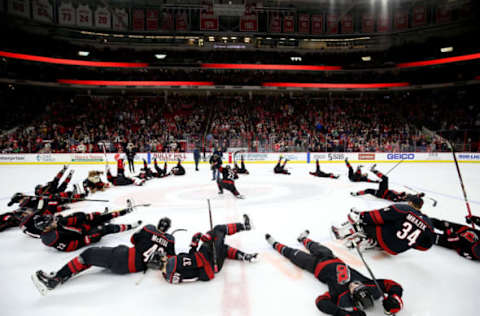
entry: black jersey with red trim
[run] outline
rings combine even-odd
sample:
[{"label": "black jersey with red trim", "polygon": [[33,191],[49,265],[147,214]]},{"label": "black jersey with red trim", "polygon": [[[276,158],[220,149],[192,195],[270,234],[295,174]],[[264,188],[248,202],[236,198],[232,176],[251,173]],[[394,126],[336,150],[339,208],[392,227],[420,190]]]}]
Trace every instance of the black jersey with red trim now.
[{"label": "black jersey with red trim", "polygon": [[[315,267],[314,275],[322,282],[327,284],[330,290],[316,298],[316,305],[319,310],[325,313],[334,315],[339,308],[346,310],[354,310],[354,304],[349,292],[348,286],[353,281],[359,281],[366,285],[374,299],[380,298],[381,294],[376,287],[374,281],[368,278],[346,264],[340,258],[330,258],[320,260]],[[392,280],[378,279],[377,281],[384,292],[390,295],[396,295],[401,298],[403,290],[399,284]]]},{"label": "black jersey with red trim", "polygon": [[175,239],[173,235],[166,233],[164,233],[157,229],[154,225],[149,224],[144,226],[141,230],[132,235],[131,240],[132,244],[134,244],[135,258],[135,264],[134,264],[136,271],[140,271],[145,270],[147,261],[154,252],[160,248],[163,248],[168,257],[175,256]]},{"label": "black jersey with red trim", "polygon": [[449,239],[454,238],[458,239],[456,244],[458,245],[455,249],[459,255],[468,259],[480,261],[480,231],[471,228],[467,226],[463,226],[456,231],[452,237],[449,237]]},{"label": "black jersey with red trim", "polygon": [[379,210],[375,210],[361,213],[360,217],[363,226],[374,226],[375,230],[375,236],[380,247],[387,252],[393,255],[399,254],[412,248],[423,251],[428,250],[433,244],[435,240],[435,236],[431,219],[407,204],[394,204],[390,206]]},{"label": "black jersey with red trim", "polygon": [[85,235],[83,230],[78,227],[58,225],[56,229],[51,231],[42,233],[40,237],[42,241],[46,246],[55,248],[60,251],[68,252],[73,251],[82,247],[86,245],[90,244],[90,237]]},{"label": "black jersey with red trim", "polygon": [[233,183],[235,179],[235,172],[230,168],[219,167],[219,170],[222,174],[222,180],[227,182],[229,183]]},{"label": "black jersey with red trim", "polygon": [[44,200],[40,200],[38,206],[42,207],[40,210],[30,209],[26,209],[21,216],[19,227],[22,231],[24,233],[32,237],[36,238],[40,238],[42,231],[35,227],[34,222],[35,216],[39,216],[50,215],[55,213],[60,212],[66,209],[66,207],[58,205],[58,203],[54,201]]},{"label": "black jersey with red trim", "polygon": [[214,272],[206,254],[201,250],[196,252],[193,247],[189,253],[181,253],[168,259],[165,273],[163,275],[167,282],[172,283],[192,282],[197,280],[208,281],[214,278]]}]

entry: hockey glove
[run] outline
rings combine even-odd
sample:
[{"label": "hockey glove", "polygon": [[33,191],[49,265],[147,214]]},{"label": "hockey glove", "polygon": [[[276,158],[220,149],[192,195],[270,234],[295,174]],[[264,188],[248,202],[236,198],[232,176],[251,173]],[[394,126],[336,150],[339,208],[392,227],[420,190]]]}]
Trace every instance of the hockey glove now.
[{"label": "hockey glove", "polygon": [[201,240],[204,242],[208,242],[212,240],[212,236],[211,235],[207,233],[208,234],[205,234],[201,235]]},{"label": "hockey glove", "polygon": [[159,248],[158,250],[151,254],[152,255],[148,258],[147,265],[148,268],[158,270],[162,270],[166,263],[167,259],[167,257],[163,248]]},{"label": "hockey glove", "polygon": [[258,256],[257,258],[258,254],[256,253],[252,254],[245,254],[243,258],[243,261],[248,261],[246,262],[254,263],[258,261]]},{"label": "hockey glove", "polygon": [[471,224],[473,222],[475,225],[480,226],[480,217],[472,215],[473,216],[466,216],[466,223]]},{"label": "hockey glove", "polygon": [[201,238],[202,234],[202,233],[199,232],[197,233],[192,236],[192,240],[190,246],[191,247],[196,249],[198,246],[198,244]]},{"label": "hockey glove", "polygon": [[388,295],[388,297],[382,301],[383,305],[385,314],[389,315],[397,313],[401,310],[403,306],[403,302],[401,298],[398,295],[394,294],[392,295]]}]

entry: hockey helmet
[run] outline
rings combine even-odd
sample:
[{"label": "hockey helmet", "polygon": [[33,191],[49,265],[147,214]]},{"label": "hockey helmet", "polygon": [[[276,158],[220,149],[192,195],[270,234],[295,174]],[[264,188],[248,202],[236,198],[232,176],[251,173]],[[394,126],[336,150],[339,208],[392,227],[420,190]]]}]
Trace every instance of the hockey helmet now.
[{"label": "hockey helmet", "polygon": [[414,207],[418,208],[416,209],[421,209],[422,205],[423,207],[424,202],[420,195],[409,195],[406,200],[412,203]]},{"label": "hockey helmet", "polygon": [[158,224],[157,228],[162,232],[166,233],[171,226],[171,221],[168,217],[164,217],[162,218],[161,218]]},{"label": "hockey helmet", "polygon": [[349,285],[353,302],[356,307],[362,310],[365,310],[371,308],[374,304],[374,300],[371,294],[366,285],[359,281],[352,281]]},{"label": "hockey helmet", "polygon": [[34,226],[38,229],[42,231],[44,231],[46,227],[48,227],[54,220],[54,219],[53,215],[49,214],[47,215],[35,215],[33,219],[34,221]]},{"label": "hockey helmet", "polygon": [[36,186],[35,187],[35,194],[37,195],[41,195],[43,193],[43,189],[44,189],[42,185],[38,185]]}]

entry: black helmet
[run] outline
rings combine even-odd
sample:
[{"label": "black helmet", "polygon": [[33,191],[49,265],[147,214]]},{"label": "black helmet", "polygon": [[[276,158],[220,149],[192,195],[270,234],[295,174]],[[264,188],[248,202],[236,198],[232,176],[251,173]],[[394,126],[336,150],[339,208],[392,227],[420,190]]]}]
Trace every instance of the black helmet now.
[{"label": "black helmet", "polygon": [[226,167],[224,167],[228,170],[232,168],[231,167],[230,165],[226,165]]},{"label": "black helmet", "polygon": [[43,193],[43,189],[44,189],[42,185],[39,185],[35,186],[35,195],[41,195]]},{"label": "black helmet", "polygon": [[44,231],[46,227],[47,227],[52,223],[54,219],[53,215],[49,214],[47,215],[35,215],[33,219],[35,228],[40,229],[38,230]]},{"label": "black helmet", "polygon": [[410,195],[405,199],[408,201],[412,203],[417,209],[421,209],[424,203],[424,202],[420,195]]},{"label": "black helmet", "polygon": [[11,199],[7,205],[10,206],[16,203],[19,203],[20,201],[24,196],[22,193],[18,192],[13,195]]},{"label": "black helmet", "polygon": [[362,310],[365,310],[369,308],[373,307],[374,303],[373,297],[372,296],[366,285],[359,281],[353,281],[351,285],[349,285],[354,287],[352,292],[351,293],[352,299],[355,306]]},{"label": "black helmet", "polygon": [[158,224],[157,228],[162,232],[166,233],[171,226],[171,221],[168,217],[164,217],[162,218],[161,218]]}]

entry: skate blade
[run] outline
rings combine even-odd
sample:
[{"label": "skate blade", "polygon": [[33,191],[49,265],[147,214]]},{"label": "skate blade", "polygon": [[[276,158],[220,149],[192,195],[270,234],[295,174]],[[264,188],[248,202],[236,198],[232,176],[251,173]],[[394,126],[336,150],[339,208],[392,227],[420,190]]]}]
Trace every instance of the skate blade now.
[{"label": "skate blade", "polygon": [[33,282],[35,286],[42,296],[46,296],[48,292],[48,290],[45,285],[41,282],[40,282],[36,276],[36,274],[32,274],[34,275],[31,275],[32,282]]}]

